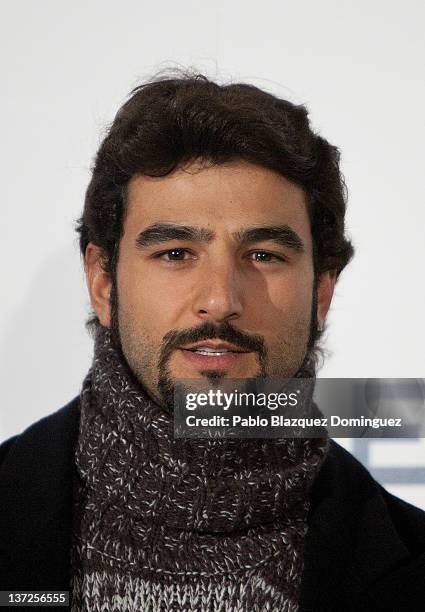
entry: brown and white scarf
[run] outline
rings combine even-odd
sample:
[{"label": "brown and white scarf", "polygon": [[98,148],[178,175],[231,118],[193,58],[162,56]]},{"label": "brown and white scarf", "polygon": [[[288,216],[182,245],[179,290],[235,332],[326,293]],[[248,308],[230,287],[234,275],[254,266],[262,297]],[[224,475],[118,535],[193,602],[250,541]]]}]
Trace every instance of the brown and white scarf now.
[{"label": "brown and white scarf", "polygon": [[96,339],[93,364],[83,384],[81,395],[81,420],[76,456],[75,504],[72,555],[72,611],[130,612],[134,611],[175,612],[297,611],[299,601],[310,487],[320,468],[327,451],[327,441],[323,439],[299,439],[249,440],[224,439],[185,440],[173,438],[173,417],[151,400],[131,373],[120,351],[115,348],[108,330],[103,328]]}]

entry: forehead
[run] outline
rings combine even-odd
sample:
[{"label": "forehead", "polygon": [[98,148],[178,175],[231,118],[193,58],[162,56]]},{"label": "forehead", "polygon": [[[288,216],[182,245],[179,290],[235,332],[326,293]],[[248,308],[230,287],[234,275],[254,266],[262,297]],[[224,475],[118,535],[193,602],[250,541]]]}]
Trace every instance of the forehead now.
[{"label": "forehead", "polygon": [[299,233],[308,245],[310,233],[310,227],[304,191],[280,175],[270,170],[244,162],[233,162],[225,164],[203,167],[194,163],[184,169],[179,169],[165,177],[150,177],[139,175],[132,178],[128,185],[127,202],[127,212],[124,226],[125,234],[134,234],[155,223],[177,223],[202,227],[208,227],[218,233],[236,231],[242,226],[266,225],[286,223]]}]

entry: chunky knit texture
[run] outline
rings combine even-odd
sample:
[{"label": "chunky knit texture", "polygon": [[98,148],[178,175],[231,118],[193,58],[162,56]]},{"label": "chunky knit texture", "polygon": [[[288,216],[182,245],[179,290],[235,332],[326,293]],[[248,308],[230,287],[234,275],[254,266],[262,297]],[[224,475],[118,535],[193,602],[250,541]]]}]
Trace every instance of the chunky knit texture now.
[{"label": "chunky knit texture", "polygon": [[173,439],[173,418],[149,398],[132,375],[120,351],[114,347],[108,330],[103,329],[96,340],[93,365],[84,382],[81,397],[81,423],[76,455],[75,505],[72,556],[72,574],[73,610],[178,612],[297,611],[303,563],[303,543],[307,527],[308,492],[326,454],[327,442],[322,439],[237,440],[233,439],[191,440]]}]

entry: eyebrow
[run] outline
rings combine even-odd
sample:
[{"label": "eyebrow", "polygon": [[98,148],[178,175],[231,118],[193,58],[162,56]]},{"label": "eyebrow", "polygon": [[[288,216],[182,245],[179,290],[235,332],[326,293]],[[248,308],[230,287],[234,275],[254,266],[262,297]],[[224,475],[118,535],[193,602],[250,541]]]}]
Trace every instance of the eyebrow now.
[{"label": "eyebrow", "polygon": [[189,226],[161,223],[155,223],[144,230],[136,237],[136,246],[140,248],[148,247],[157,244],[174,240],[185,240],[206,243],[211,242],[215,235],[212,231],[204,228],[198,228]]},{"label": "eyebrow", "polygon": [[[136,247],[141,249],[155,245],[175,240],[182,240],[207,244],[215,238],[215,234],[211,229],[165,223],[155,223],[139,233],[136,239]],[[242,228],[231,235],[238,243],[244,244],[261,241],[271,241],[300,253],[304,251],[304,243],[295,231],[287,225],[281,225],[277,226],[255,227]]]},{"label": "eyebrow", "polygon": [[302,253],[305,249],[303,241],[295,231],[289,225],[282,225],[278,226],[260,227],[244,228],[232,234],[238,243],[239,242],[243,244],[262,241],[271,241],[277,243],[277,244],[291,249],[298,253]]}]

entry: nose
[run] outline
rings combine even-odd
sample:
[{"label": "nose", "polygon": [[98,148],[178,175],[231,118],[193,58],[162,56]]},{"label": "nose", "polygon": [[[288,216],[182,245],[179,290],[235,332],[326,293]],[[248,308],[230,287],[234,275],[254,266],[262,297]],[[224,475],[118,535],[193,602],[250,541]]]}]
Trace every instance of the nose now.
[{"label": "nose", "polygon": [[200,274],[196,287],[195,297],[193,301],[193,310],[196,317],[205,321],[209,321],[215,323],[221,323],[239,318],[242,313],[242,304],[240,284],[237,277],[237,272],[234,267],[229,263],[220,262],[220,264],[212,265],[205,267]]}]

